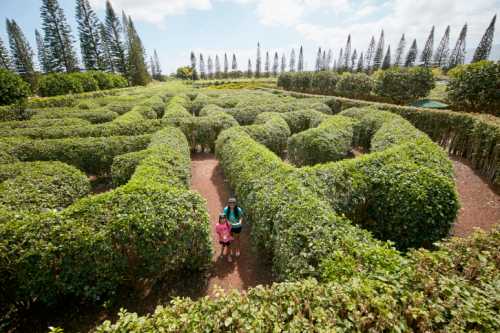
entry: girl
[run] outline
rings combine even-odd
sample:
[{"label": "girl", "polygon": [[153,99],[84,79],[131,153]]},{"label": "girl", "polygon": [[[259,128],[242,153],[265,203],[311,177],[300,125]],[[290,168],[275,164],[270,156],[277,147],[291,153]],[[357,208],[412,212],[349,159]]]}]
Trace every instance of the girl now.
[{"label": "girl", "polygon": [[219,216],[219,220],[217,225],[216,226],[216,233],[218,234],[219,238],[219,242],[222,246],[220,255],[223,256],[224,254],[224,249],[227,248],[228,260],[228,262],[232,262],[232,259],[230,249],[230,245],[233,238],[231,234],[231,227],[226,218],[226,216],[223,212]]},{"label": "girl", "polygon": [[[240,256],[240,234],[242,230],[243,220],[243,211],[237,204],[235,198],[229,198],[228,202],[228,206],[224,208],[224,213],[228,220],[231,226],[231,234],[234,238],[236,242],[236,257]],[[231,254],[233,250],[231,247]]]}]

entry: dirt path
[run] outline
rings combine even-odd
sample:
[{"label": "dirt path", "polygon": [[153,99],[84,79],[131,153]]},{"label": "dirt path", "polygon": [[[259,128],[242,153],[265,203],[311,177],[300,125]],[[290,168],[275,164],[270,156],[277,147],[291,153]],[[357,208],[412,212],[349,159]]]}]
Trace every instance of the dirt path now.
[{"label": "dirt path", "polygon": [[269,284],[272,280],[270,266],[258,259],[259,257],[251,250],[250,231],[249,225],[245,226],[241,235],[241,256],[231,263],[227,262],[226,257],[220,257],[220,253],[221,247],[217,240],[217,235],[215,232],[215,224],[230,194],[230,191],[225,182],[221,167],[213,154],[201,153],[192,155],[192,182],[191,189],[196,191],[202,195],[207,201],[208,210],[212,227],[212,238],[214,255],[212,260],[213,262],[213,269],[208,282],[207,295],[214,295],[216,285],[227,291],[235,289],[242,291],[254,286],[261,284]]},{"label": "dirt path", "polygon": [[472,232],[474,227],[477,227],[487,231],[491,229],[495,224],[500,223],[500,195],[494,191],[486,181],[475,173],[466,160],[453,156],[449,156],[453,163],[455,174],[455,180],[459,196],[461,207],[456,222],[452,231],[453,235],[464,237],[468,235]]}]

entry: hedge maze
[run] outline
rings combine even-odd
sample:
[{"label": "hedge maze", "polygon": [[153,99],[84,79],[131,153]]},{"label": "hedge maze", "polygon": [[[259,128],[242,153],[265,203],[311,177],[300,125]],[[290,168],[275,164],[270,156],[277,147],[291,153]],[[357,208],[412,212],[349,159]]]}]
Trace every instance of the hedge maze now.
[{"label": "hedge maze", "polygon": [[[351,100],[301,96],[262,91],[195,90],[169,85],[146,89],[124,90],[115,95],[74,101],[68,106],[33,108],[30,120],[0,122],[0,284],[2,305],[24,304],[35,301],[51,305],[68,296],[95,302],[113,297],[121,286],[134,286],[138,281],[174,277],[185,271],[203,270],[211,261],[210,225],[204,199],[190,189],[190,151],[214,150],[233,190],[246,211],[257,253],[270,259],[277,284],[211,299],[179,299],[144,318],[124,311],[116,323],[106,322],[97,328],[97,332],[150,331],[316,331],[493,331],[500,328],[498,316],[499,266],[496,250],[500,244],[499,230],[462,239],[451,239],[437,245],[433,244],[448,236],[459,207],[451,163],[439,143],[446,141],[469,156],[478,169],[488,173],[495,184],[500,174],[498,151],[500,132],[498,125],[481,118],[473,119],[476,137],[490,139],[457,143],[463,136],[458,128],[452,133],[444,133],[456,122],[451,115],[445,128],[443,115],[413,114],[411,109],[382,110],[378,104],[348,105]],[[84,173],[112,178],[114,190],[89,197],[90,185]],[[350,153],[354,147],[366,153],[356,158]],[[97,113],[115,114],[98,119]],[[489,145],[488,152],[476,149]]]}]

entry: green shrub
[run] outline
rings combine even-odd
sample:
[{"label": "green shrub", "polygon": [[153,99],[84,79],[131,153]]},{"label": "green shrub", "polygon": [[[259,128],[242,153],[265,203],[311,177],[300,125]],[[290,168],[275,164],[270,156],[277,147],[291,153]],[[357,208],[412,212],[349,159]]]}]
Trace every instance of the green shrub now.
[{"label": "green shrub", "polygon": [[282,155],[287,145],[288,138],[291,134],[291,132],[286,121],[278,113],[266,112],[258,115],[254,125],[245,126],[241,129],[249,134],[251,138],[267,147],[270,150],[278,155]]},{"label": "green shrub", "polygon": [[99,90],[99,84],[98,82],[91,73],[72,73],[68,75],[70,75],[75,79],[80,82],[81,85],[83,89],[83,92],[92,92],[98,90]]},{"label": "green shrub", "polygon": [[111,168],[112,181],[115,186],[120,186],[126,184],[130,179],[135,171],[136,168],[139,164],[150,153],[146,150],[140,150],[140,151],[128,153],[121,155],[115,156]]},{"label": "green shrub", "polygon": [[327,114],[311,109],[307,109],[299,111],[295,111],[279,114],[287,123],[289,127],[292,134],[298,133],[308,129],[314,127],[318,126],[322,121],[328,118]]},{"label": "green shrub", "polygon": [[353,126],[355,121],[351,118],[340,116],[334,116],[324,121],[316,128],[309,129],[291,136],[288,140],[288,159],[293,163],[299,166],[306,165],[312,165],[325,162],[334,161],[345,158],[350,150],[353,139]]},{"label": "green shrub", "polygon": [[[20,121],[16,121],[0,122],[0,129],[3,130],[13,129],[30,128],[36,128],[51,127],[55,124],[54,120],[50,119],[33,119],[35,120]],[[63,118],[57,120],[57,126],[86,126],[90,124],[90,122],[86,120],[78,118]]]},{"label": "green shrub", "polygon": [[118,117],[118,113],[105,109],[105,108],[87,111],[87,110],[74,109],[62,108],[56,108],[52,109],[48,109],[35,111],[35,113],[32,117],[33,120],[50,119],[77,118],[83,119],[88,121],[94,124],[101,123],[109,122],[113,120]]},{"label": "green shrub", "polygon": [[30,94],[30,88],[28,84],[18,75],[8,70],[0,69],[0,105],[8,105],[16,103],[21,103],[25,101]]},{"label": "green shrub", "polygon": [[84,92],[84,88],[81,80],[69,74],[61,73],[53,73],[51,74],[44,75],[40,78],[39,85],[39,94],[44,97],[48,96],[52,96],[70,94],[74,94]]},{"label": "green shrub", "polygon": [[90,190],[90,184],[85,174],[73,167],[60,162],[29,162],[27,163],[16,163],[5,165],[0,165],[0,201],[4,207],[16,211],[30,211],[34,212],[49,209],[61,209],[71,204],[75,200],[88,194]]},{"label": "green shrub", "polygon": [[[312,88],[311,92],[322,94],[331,94],[329,95],[335,94],[336,90],[340,81],[343,77],[332,71],[321,71],[316,73],[312,77],[311,88]],[[307,91],[305,86],[302,90]]]},{"label": "green shrub", "polygon": [[371,93],[374,87],[374,83],[372,78],[366,74],[362,73],[353,73],[353,74],[346,72],[341,75],[337,83],[335,88],[338,94],[342,96],[353,98],[362,99],[368,99],[371,97]]},{"label": "green shrub", "polygon": [[36,109],[41,108],[65,107],[76,106],[78,99],[73,95],[67,95],[65,96],[60,96],[36,98],[31,98],[28,102],[28,107]]},{"label": "green shrub", "polygon": [[454,108],[471,112],[482,112],[500,116],[500,63],[496,63],[489,61],[480,61],[472,64],[458,66],[449,71],[450,80],[447,87],[448,99]]},{"label": "green shrub", "polygon": [[398,67],[394,67],[383,71],[378,71],[375,75],[375,92],[380,96],[386,98],[390,101],[399,104],[403,104],[408,103],[417,99],[428,95],[430,91],[435,85],[434,78],[430,69],[422,67],[402,68]]}]

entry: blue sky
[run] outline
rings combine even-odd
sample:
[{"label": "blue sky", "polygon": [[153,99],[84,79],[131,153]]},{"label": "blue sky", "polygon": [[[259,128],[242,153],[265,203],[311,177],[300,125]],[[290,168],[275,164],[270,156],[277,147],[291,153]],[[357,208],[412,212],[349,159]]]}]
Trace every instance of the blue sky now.
[{"label": "blue sky", "polygon": [[[402,33],[406,34],[408,45],[414,37],[421,51],[432,25],[436,25],[435,48],[447,25],[451,25],[451,48],[454,43],[462,25],[468,23],[467,49],[475,48],[490,20],[500,7],[500,0],[357,0],[353,1],[347,0],[112,0],[113,7],[120,13],[122,9],[132,16],[149,54],[155,48],[159,54],[164,72],[173,72],[178,66],[188,64],[190,50],[212,56],[226,52],[237,54],[239,68],[245,70],[249,56],[254,64],[256,43],[260,41],[263,51],[284,53],[288,57],[291,49],[304,44],[307,67],[312,68],[318,47],[332,48],[335,56],[344,45],[348,34],[352,34],[353,48],[365,50],[372,35],[377,38],[383,28],[385,32],[386,42],[394,50]],[[31,44],[35,48],[34,29],[40,27],[39,9],[41,0],[0,0],[0,36],[6,43],[5,18],[13,18],[22,27]],[[74,18],[75,0],[59,0],[71,25],[77,41],[77,33]],[[89,0],[102,20],[105,0]],[[494,44],[500,44],[498,21]]]}]

